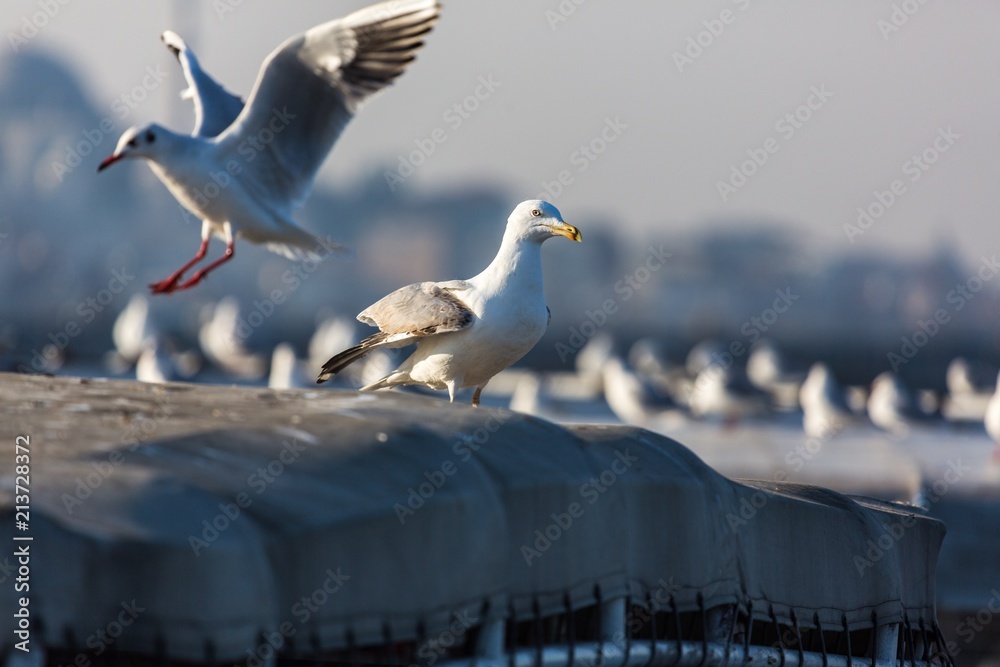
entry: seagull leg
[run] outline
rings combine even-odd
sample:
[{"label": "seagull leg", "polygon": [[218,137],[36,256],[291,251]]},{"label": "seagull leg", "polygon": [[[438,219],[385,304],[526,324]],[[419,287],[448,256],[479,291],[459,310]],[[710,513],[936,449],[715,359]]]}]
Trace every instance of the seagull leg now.
[{"label": "seagull leg", "polygon": [[482,391],[485,386],[485,384],[478,385],[472,397],[472,403],[473,407],[479,407],[480,403],[480,396]]},{"label": "seagull leg", "polygon": [[449,394],[450,403],[454,403],[456,388],[457,380],[452,380],[445,383]]},{"label": "seagull leg", "polygon": [[193,274],[191,278],[176,287],[179,290],[190,289],[198,284],[213,270],[219,266],[231,260],[234,255],[234,241],[230,240],[223,256],[202,269]]},{"label": "seagull leg", "polygon": [[235,240],[232,233],[230,224],[227,222],[224,226],[225,238],[227,245],[226,250],[222,257],[196,272],[191,278],[176,287],[178,290],[190,289],[198,284],[213,270],[219,266],[231,260],[234,255],[234,244]]},{"label": "seagull leg", "polygon": [[159,282],[149,285],[153,294],[168,294],[174,291],[178,288],[177,284],[184,272],[205,257],[209,243],[209,238],[204,238],[195,256],[167,278]]}]

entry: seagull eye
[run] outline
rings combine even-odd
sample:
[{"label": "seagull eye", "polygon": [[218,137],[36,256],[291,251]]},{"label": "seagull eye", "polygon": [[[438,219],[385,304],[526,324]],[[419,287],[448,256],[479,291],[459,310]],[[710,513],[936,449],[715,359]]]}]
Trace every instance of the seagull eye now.
[{"label": "seagull eye", "polygon": [[531,214],[536,217],[538,217],[542,215],[541,211],[538,209],[532,209]]},{"label": "seagull eye", "polygon": [[155,136],[154,132],[151,130],[146,132],[146,139],[147,143],[152,143],[154,142],[156,137]]}]

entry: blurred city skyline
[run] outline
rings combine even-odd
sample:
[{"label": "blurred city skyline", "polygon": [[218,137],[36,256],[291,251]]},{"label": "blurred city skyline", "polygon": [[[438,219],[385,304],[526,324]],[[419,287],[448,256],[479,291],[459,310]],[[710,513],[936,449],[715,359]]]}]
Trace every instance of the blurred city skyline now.
[{"label": "blurred city skyline", "polygon": [[[299,218],[308,230],[350,246],[355,258],[305,267],[242,241],[234,262],[193,291],[153,299],[151,310],[165,330],[191,338],[209,306],[231,294],[248,315],[278,290],[283,300],[245,342],[260,351],[286,340],[302,347],[322,317],[353,315],[401,284],[474,276],[495,253],[506,217],[517,201],[543,194],[584,231],[585,243],[545,248],[546,294],[553,313],[552,327],[526,363],[566,367],[582,327],[607,329],[623,342],[648,334],[670,341],[674,354],[709,336],[748,345],[763,333],[806,358],[840,358],[854,382],[870,379],[918,337],[923,341],[916,362],[899,368],[921,383],[942,383],[945,364],[957,354],[998,361],[996,255],[1000,232],[992,222],[991,174],[999,144],[989,78],[1000,47],[985,38],[987,19],[968,5],[950,10],[922,5],[895,31],[888,31],[894,8],[771,8],[743,2],[641,8],[657,21],[633,21],[634,35],[597,40],[602,26],[613,29],[607,5],[564,3],[481,11],[449,4],[416,63],[391,89],[365,106],[336,146]],[[262,58],[283,39],[330,16],[340,16],[362,4],[301,3],[292,14],[221,0],[210,5],[176,1],[169,9],[35,1],[8,17],[7,50],[0,59],[0,345],[22,361],[57,338],[82,357],[97,357],[110,346],[110,325],[131,296],[168,273],[196,250],[199,226],[143,164],[123,164],[97,176],[93,171],[127,125],[155,120],[183,132],[193,121],[180,69],[158,37],[169,26],[187,36],[206,68],[233,91],[248,94]],[[642,269],[653,248],[670,258],[635,289],[618,287]],[[795,305],[761,330],[753,321],[790,289]],[[921,326],[939,315],[948,321],[930,338]],[[756,39],[794,23],[796,31],[755,44]],[[748,79],[749,60],[762,76]]]},{"label": "blurred city skyline", "polygon": [[[822,254],[864,248],[898,254],[927,253],[946,240],[971,264],[983,250],[1000,246],[1000,228],[993,223],[993,179],[1000,138],[996,117],[1000,50],[991,30],[1000,18],[1000,6],[982,1],[947,6],[916,2],[834,3],[818,6],[731,0],[703,3],[635,2],[625,6],[578,0],[488,5],[448,3],[418,62],[395,87],[366,106],[345,133],[321,173],[318,185],[352,188],[377,169],[403,194],[482,183],[499,184],[519,200],[545,194],[571,219],[584,214],[614,221],[614,228],[638,238],[654,231],[681,231],[735,219],[762,219],[798,232]],[[129,125],[156,120],[182,132],[191,125],[190,104],[177,96],[184,84],[178,67],[159,41],[160,31],[172,27],[188,40],[207,69],[234,92],[248,95],[263,57],[288,37],[367,3],[302,1],[289,8],[224,0],[208,3],[179,0],[164,5],[19,0],[5,5],[5,59],[35,53],[60,57],[82,78],[86,94],[115,127],[84,161],[89,165],[112,150],[119,132]],[[94,128],[52,127],[50,131],[69,147]]]}]

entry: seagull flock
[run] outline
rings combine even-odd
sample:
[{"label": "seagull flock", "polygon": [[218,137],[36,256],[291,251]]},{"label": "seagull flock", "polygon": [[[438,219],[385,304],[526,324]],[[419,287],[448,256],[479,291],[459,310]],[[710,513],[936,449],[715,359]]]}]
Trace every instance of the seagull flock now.
[{"label": "seagull flock", "polygon": [[[716,339],[702,341],[688,350],[655,338],[642,338],[626,348],[606,332],[597,332],[576,354],[572,369],[543,371],[508,367],[514,357],[524,353],[547,324],[548,313],[541,299],[533,303],[504,299],[503,292],[517,287],[498,284],[492,278],[509,259],[510,248],[520,245],[518,261],[540,279],[539,244],[553,235],[575,236],[573,228],[532,215],[525,226],[523,205],[511,218],[504,246],[487,269],[469,281],[425,282],[401,288],[365,310],[358,319],[380,329],[358,343],[360,324],[337,315],[319,319],[303,359],[289,342],[277,344],[270,359],[239,342],[239,304],[231,296],[205,307],[195,349],[187,349],[157,323],[156,312],[145,295],[134,294],[114,325],[115,352],[109,354],[108,369],[121,376],[134,364],[136,378],[149,382],[189,379],[265,384],[274,389],[315,387],[316,369],[323,368],[319,379],[338,389],[372,389],[413,384],[455,392],[464,387],[475,387],[474,400],[559,422],[626,423],[677,437],[693,428],[717,426],[722,429],[799,428],[804,438],[818,442],[879,438],[898,443],[950,440],[957,434],[997,443],[993,460],[1000,464],[1000,369],[985,362],[956,357],[948,367],[944,392],[913,389],[894,373],[885,372],[862,384],[844,385],[825,361],[805,362],[791,358],[773,341],[763,338],[752,346],[744,362],[722,363],[728,345]],[[538,239],[530,246],[510,242],[536,224]],[[398,348],[416,343],[416,352],[401,362]],[[449,371],[464,369],[461,379]]]},{"label": "seagull flock", "polygon": [[[354,324],[336,317],[319,325],[304,363],[288,343],[277,346],[270,363],[270,387],[288,388],[329,381],[366,391],[410,385],[447,391],[452,403],[460,389],[473,388],[472,405],[479,406],[486,384],[497,377],[493,391],[514,409],[556,418],[572,417],[573,407],[601,402],[617,420],[665,431],[688,420],[713,420],[727,425],[797,410],[806,436],[824,439],[851,429],[871,427],[902,437],[915,429],[932,427],[942,419],[983,424],[993,441],[1000,442],[1000,388],[993,381],[997,374],[960,358],[948,369],[948,397],[932,405],[912,393],[897,376],[884,372],[867,387],[841,388],[829,367],[818,361],[810,369],[792,368],[775,344],[760,340],[742,366],[715,364],[726,346],[710,339],[694,346],[679,365],[656,339],[639,340],[624,357],[608,335],[598,334],[577,354],[576,372],[541,374],[508,368],[537,344],[552,318],[543,293],[541,244],[556,235],[580,242],[581,235],[550,202],[531,200],[518,204],[510,215],[495,259],[474,278],[441,282],[418,282],[399,288],[362,311],[356,319],[379,330],[356,343]],[[154,295],[191,289],[234,256],[235,239],[242,238],[290,258],[317,257],[319,251],[343,250],[299,227],[292,211],[304,204],[318,170],[360,105],[404,74],[441,14],[438,0],[393,0],[367,7],[286,40],[265,59],[247,102],[211,77],[179,34],[164,31],[161,41],[178,60],[188,87],[181,94],[194,104],[195,124],[191,134],[179,134],[154,123],[127,129],[98,171],[127,159],[143,158],[180,204],[202,220],[201,243],[195,256],[166,278],[149,286]],[[247,350],[233,330],[239,316],[236,300],[224,299],[206,314],[198,336],[201,352],[181,351],[175,341],[159,336],[144,296],[135,296],[114,327],[115,368],[135,365],[138,379],[155,382],[189,378],[202,370],[202,360],[232,379],[261,378],[269,364],[261,354]],[[185,277],[205,257],[213,235],[226,243],[225,254]],[[398,360],[396,349],[416,345],[410,357]]]},{"label": "seagull flock", "polygon": [[[315,257],[330,245],[298,226],[291,212],[305,202],[320,166],[361,104],[388,86],[407,69],[441,14],[438,0],[393,0],[376,4],[312,28],[283,42],[265,60],[247,102],[224,88],[203,69],[194,53],[176,33],[167,30],[160,37],[181,65],[188,87],[181,95],[194,103],[196,124],[191,134],[176,133],[155,123],[129,128],[120,138],[113,153],[99,163],[98,172],[126,159],[143,159],[181,205],[202,220],[201,244],[195,256],[166,278],[149,286],[154,295],[194,288],[214,270],[234,257],[236,238],[242,238],[290,258]],[[480,274],[467,280],[417,283],[398,289],[363,311],[357,318],[380,331],[327,360],[316,381],[322,383],[373,351],[417,345],[415,352],[399,366],[359,389],[365,391],[411,384],[448,391],[451,402],[460,388],[475,387],[471,404],[478,406],[483,388],[496,375],[529,352],[545,332],[551,315],[544,298],[540,248],[543,241],[557,235],[580,242],[581,231],[564,221],[559,211],[549,202],[533,200],[520,203],[510,215],[496,259]],[[142,331],[143,325],[117,325],[115,337],[134,338],[120,356],[137,360],[139,376],[160,382],[171,377],[159,345]],[[214,334],[211,325],[198,336],[207,358],[221,368],[255,374],[262,361],[241,348],[233,338]],[[213,235],[226,243],[225,253],[185,279],[185,274],[204,259]],[[211,320],[225,331],[238,315],[233,304],[222,303]],[[285,347],[273,362],[278,369],[294,368],[294,352]]]}]

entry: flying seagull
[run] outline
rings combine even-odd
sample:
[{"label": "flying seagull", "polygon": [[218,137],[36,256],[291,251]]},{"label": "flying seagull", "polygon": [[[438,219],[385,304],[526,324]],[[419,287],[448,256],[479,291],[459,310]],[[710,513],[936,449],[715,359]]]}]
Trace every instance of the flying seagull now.
[{"label": "flying seagull", "polygon": [[[423,39],[438,19],[440,8],[437,0],[393,0],[361,9],[341,19],[322,24],[286,41],[266,58],[247,104],[237,110],[238,99],[201,71],[198,61],[175,33],[164,33],[163,39],[182,64],[196,110],[196,126],[193,135],[180,135],[154,123],[125,130],[114,152],[100,163],[98,172],[125,158],[144,158],[175,198],[187,209],[202,219],[202,243],[196,255],[167,278],[150,286],[154,293],[167,293],[195,286],[212,270],[233,258],[235,237],[241,237],[293,259],[342,249],[301,229],[293,219],[292,209],[303,205],[319,167],[362,102],[392,83],[413,61]],[[226,254],[182,281],[184,273],[204,258],[212,235],[225,239]]]},{"label": "flying seagull", "polygon": [[468,280],[416,283],[394,291],[360,313],[357,320],[379,327],[379,332],[330,359],[323,367],[317,382],[322,383],[371,351],[383,347],[403,347],[417,342],[417,349],[397,369],[360,391],[367,391],[404,385],[422,385],[434,389],[447,389],[452,402],[458,389],[476,387],[471,404],[478,406],[482,390],[492,377],[524,356],[538,341],[546,330],[550,315],[544,299],[541,256],[541,243],[554,236],[563,236],[579,242],[582,235],[577,228],[564,222],[559,212],[552,204],[538,200],[528,200],[519,204],[510,215],[499,251],[490,265],[478,275]]}]

